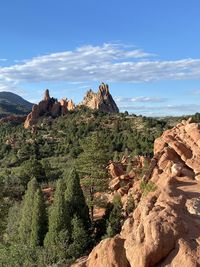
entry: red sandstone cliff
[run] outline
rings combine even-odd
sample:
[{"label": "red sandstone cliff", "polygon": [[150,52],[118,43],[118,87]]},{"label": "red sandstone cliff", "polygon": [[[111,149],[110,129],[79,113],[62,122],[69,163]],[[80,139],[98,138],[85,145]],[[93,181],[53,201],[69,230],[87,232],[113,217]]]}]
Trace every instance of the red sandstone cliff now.
[{"label": "red sandstone cliff", "polygon": [[[200,129],[198,125],[190,120],[181,123],[172,129],[164,132],[162,136],[155,140],[154,152],[154,156],[150,164],[149,170],[143,178],[143,182],[154,184],[154,191],[150,192],[146,195],[141,194],[139,202],[135,210],[124,223],[121,233],[116,237],[103,240],[97,245],[86,259],[74,265],[78,267],[165,267],[195,267],[200,266],[200,162]],[[135,190],[138,186],[138,181],[134,183],[130,192],[134,196]]]}]

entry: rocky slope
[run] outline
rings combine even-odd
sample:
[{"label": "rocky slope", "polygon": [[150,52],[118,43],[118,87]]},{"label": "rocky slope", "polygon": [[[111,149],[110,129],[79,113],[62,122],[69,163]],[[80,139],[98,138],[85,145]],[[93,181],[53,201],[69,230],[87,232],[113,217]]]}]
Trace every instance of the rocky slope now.
[{"label": "rocky slope", "polygon": [[138,156],[131,158],[129,155],[128,157],[124,156],[121,161],[117,162],[114,162],[110,161],[108,166],[107,167],[109,175],[110,173],[111,180],[109,183],[109,187],[112,191],[112,193],[108,195],[107,199],[111,202],[115,194],[120,195],[123,206],[124,211],[126,210],[127,202],[130,195],[132,195],[136,205],[141,195],[139,184],[139,179],[140,179],[143,172],[148,166],[151,160],[147,157],[142,156]]},{"label": "rocky slope", "polygon": [[99,110],[103,112],[114,113],[118,113],[119,111],[119,110],[109,91],[109,88],[107,84],[102,83],[99,87],[99,89],[97,93],[95,93],[91,90],[88,91],[81,104],[79,104],[85,106],[94,110]]},{"label": "rocky slope", "polygon": [[37,104],[33,105],[31,113],[29,113],[24,124],[24,128],[29,128],[36,124],[40,117],[47,116],[56,117],[58,116],[67,114],[68,111],[76,109],[75,108],[75,106],[72,100],[62,99],[59,101],[51,97],[50,98],[49,92],[48,88],[45,92],[44,97],[44,99]]},{"label": "rocky slope", "polygon": [[[134,212],[128,217],[123,226],[121,233],[116,237],[103,240],[93,250],[87,259],[81,261],[73,266],[86,267],[163,267],[193,267],[200,266],[200,161],[200,129],[198,125],[190,120],[181,123],[172,129],[164,132],[162,136],[155,141],[154,152],[154,156],[150,164],[149,170],[143,178],[142,184],[154,186],[149,188],[147,195],[142,192],[139,202]],[[134,194],[134,186],[138,189],[138,181],[134,184],[130,193]]]}]

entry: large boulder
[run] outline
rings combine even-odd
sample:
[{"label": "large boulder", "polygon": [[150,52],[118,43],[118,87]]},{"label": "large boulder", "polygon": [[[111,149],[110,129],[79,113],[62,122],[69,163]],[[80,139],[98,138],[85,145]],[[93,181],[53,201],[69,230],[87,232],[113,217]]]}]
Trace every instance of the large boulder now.
[{"label": "large boulder", "polygon": [[92,251],[88,258],[81,262],[76,262],[78,263],[72,266],[74,267],[125,267],[130,267],[130,266],[126,258],[126,256],[124,246],[124,240],[118,236],[117,236],[113,238],[108,238],[100,242]]}]

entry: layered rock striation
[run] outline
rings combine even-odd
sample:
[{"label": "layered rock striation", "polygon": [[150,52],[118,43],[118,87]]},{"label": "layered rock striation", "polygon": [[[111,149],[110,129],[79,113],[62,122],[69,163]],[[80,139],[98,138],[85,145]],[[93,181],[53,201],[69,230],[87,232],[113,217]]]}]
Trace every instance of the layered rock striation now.
[{"label": "layered rock striation", "polygon": [[24,128],[28,129],[35,125],[41,117],[46,116],[50,116],[54,118],[61,115],[66,115],[68,111],[76,109],[75,108],[75,106],[72,100],[62,99],[59,101],[58,101],[54,98],[50,97],[49,91],[48,88],[45,92],[44,97],[44,99],[37,104],[33,105],[32,110],[28,115],[26,119],[24,124]]},{"label": "layered rock striation", "polygon": [[[102,267],[120,266],[131,267],[195,267],[200,266],[200,181],[199,177],[200,173],[200,127],[190,119],[187,121],[183,121],[171,130],[165,131],[161,137],[155,140],[154,155],[148,171],[141,181],[149,189],[144,195],[141,188],[141,198],[135,210],[126,220],[119,236],[112,238],[103,240],[100,244],[95,247],[87,259],[77,266],[83,267],[91,267],[95,266]],[[133,184],[132,193],[134,194],[134,186],[138,187],[138,181]]]},{"label": "layered rock striation", "polygon": [[97,110],[108,113],[118,113],[119,111],[119,110],[112,96],[109,91],[109,88],[107,84],[102,83],[99,87],[99,89],[97,93],[96,93],[91,90],[88,91],[81,104],[79,105],[84,106],[85,106],[93,110]]}]

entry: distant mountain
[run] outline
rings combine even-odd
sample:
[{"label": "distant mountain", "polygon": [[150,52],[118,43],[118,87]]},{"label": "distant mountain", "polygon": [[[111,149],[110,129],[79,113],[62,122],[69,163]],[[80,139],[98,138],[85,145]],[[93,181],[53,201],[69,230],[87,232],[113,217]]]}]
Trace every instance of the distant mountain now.
[{"label": "distant mountain", "polygon": [[8,115],[14,114],[19,115],[26,115],[31,109],[33,105],[33,104],[24,99],[18,95],[10,92],[0,92],[0,118],[4,117]]}]

